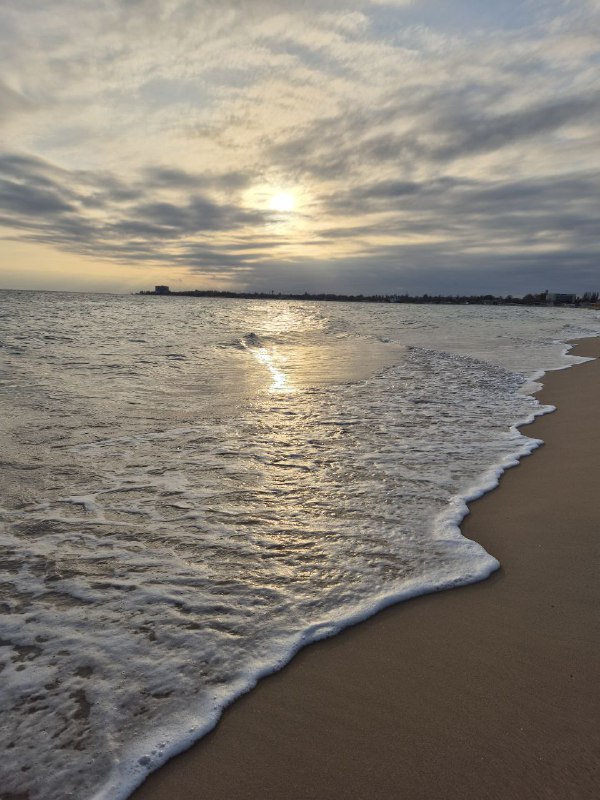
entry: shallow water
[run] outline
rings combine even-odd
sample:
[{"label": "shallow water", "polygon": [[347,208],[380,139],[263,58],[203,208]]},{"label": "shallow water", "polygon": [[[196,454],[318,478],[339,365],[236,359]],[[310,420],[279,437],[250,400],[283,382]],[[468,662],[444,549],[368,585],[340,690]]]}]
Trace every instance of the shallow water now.
[{"label": "shallow water", "polygon": [[600,331],[599,313],[585,310],[278,302],[0,292],[3,374],[1,534],[0,647],[3,752],[0,783],[8,793],[29,792],[32,798],[122,798],[153,767],[213,726],[224,704],[285,662],[300,645],[328,634],[394,600],[483,578],[498,565],[481,547],[461,537],[456,526],[465,512],[464,500],[493,485],[501,469],[536,445],[515,431],[514,424],[541,410],[525,390],[528,376],[575,361],[564,354],[566,340]]}]

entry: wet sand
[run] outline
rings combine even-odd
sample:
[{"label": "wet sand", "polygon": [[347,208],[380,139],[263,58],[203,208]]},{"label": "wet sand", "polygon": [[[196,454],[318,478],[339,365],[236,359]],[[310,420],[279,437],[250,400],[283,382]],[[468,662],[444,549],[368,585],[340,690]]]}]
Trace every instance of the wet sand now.
[{"label": "wet sand", "polygon": [[[544,439],[546,444],[503,476],[500,487],[474,503],[462,530],[500,560],[502,568],[484,583],[418,598],[391,608],[329,640],[307,647],[281,672],[262,681],[257,688],[231,706],[211,735],[162,768],[131,796],[136,800],[389,800],[481,800],[486,797],[519,800],[591,800],[600,794],[600,360],[546,375],[540,399],[559,407],[523,430],[529,435]],[[600,339],[581,341],[574,353],[600,357]]]}]

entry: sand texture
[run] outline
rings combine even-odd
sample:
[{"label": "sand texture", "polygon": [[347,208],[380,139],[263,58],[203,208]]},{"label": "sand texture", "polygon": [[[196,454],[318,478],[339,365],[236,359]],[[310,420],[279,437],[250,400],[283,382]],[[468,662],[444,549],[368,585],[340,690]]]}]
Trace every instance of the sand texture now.
[{"label": "sand texture", "polygon": [[[581,800],[600,798],[600,360],[545,375],[541,401],[558,405],[558,411],[539,419],[524,431],[547,443],[504,475],[499,488],[475,503],[463,525],[465,535],[476,540],[500,560],[502,567],[490,580],[468,587],[427,596],[396,606],[334,638],[305,649],[283,671],[262,681],[255,690],[231,705],[215,732],[153,775],[133,796],[136,800],[300,800],[372,800],[472,800],[486,798]],[[600,339],[582,341],[575,353],[600,356]]]}]

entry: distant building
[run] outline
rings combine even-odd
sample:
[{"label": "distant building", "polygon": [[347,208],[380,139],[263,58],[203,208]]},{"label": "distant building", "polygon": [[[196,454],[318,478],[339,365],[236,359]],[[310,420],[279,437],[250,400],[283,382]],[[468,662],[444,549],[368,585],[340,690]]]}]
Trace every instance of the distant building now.
[{"label": "distant building", "polygon": [[577,298],[575,294],[557,293],[546,293],[546,302],[550,304],[574,304]]},{"label": "distant building", "polygon": [[158,285],[156,286],[155,287],[155,294],[160,295],[166,295],[170,294],[170,291],[169,286],[163,285]]}]

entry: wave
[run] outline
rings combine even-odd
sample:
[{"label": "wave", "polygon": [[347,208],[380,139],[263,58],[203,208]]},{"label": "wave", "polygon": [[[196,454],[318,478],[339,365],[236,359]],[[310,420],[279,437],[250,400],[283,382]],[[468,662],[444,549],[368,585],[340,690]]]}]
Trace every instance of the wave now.
[{"label": "wave", "polygon": [[[102,347],[113,357],[114,341],[103,345],[101,324],[93,333],[73,378],[29,352],[14,367],[14,386],[7,395],[21,421],[18,459],[7,450],[7,486],[20,486],[14,500],[1,509],[5,584],[0,617],[3,673],[2,699],[10,737],[2,767],[5,790],[51,800],[70,792],[74,797],[123,798],[152,770],[213,728],[223,708],[263,676],[282,667],[301,646],[334,633],[408,597],[479,580],[497,568],[498,562],[458,530],[469,501],[495,486],[502,471],[540,444],[519,432],[517,425],[551,409],[526,393],[533,369],[575,362],[560,339],[561,327],[550,314],[519,315],[519,311],[432,310],[435,327],[420,309],[351,309],[342,326],[317,319],[318,331],[268,332],[269,303],[252,310],[244,304],[224,309],[228,321],[167,320],[156,336],[155,351],[191,354],[166,375],[164,391],[156,371],[138,372],[135,381],[102,369]],[[359,328],[344,354],[364,346],[367,336],[402,341],[401,313],[416,316],[400,362],[363,380],[298,388],[294,392],[257,391],[231,404],[231,361],[240,361],[238,376],[270,366],[262,354],[309,339],[315,359],[330,347],[331,330]],[[224,342],[255,357],[234,359],[221,350]],[[58,364],[72,362],[74,343],[55,353]],[[48,331],[53,322],[42,302],[36,312]],[[14,332],[38,325],[24,315]],[[157,321],[140,320],[150,339]],[[133,370],[133,352],[118,357]],[[107,298],[98,324],[112,307]],[[183,304],[171,313],[191,314]],[[22,464],[40,467],[24,474]]]}]

